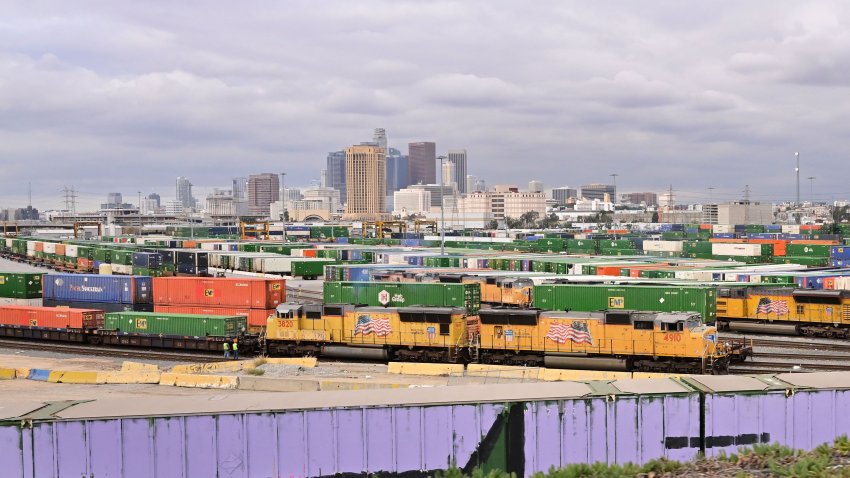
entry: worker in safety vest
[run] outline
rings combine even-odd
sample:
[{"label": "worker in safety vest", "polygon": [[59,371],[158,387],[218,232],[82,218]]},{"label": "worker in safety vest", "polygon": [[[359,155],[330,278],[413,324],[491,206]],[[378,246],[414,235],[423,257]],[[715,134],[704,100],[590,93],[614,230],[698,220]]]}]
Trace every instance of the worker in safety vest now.
[{"label": "worker in safety vest", "polygon": [[233,351],[234,359],[238,360],[239,359],[239,355],[238,348],[237,339],[235,339],[234,338],[232,347]]},{"label": "worker in safety vest", "polygon": [[230,354],[230,345],[228,342],[224,342],[223,344],[224,356],[225,359],[229,359],[231,355]]}]

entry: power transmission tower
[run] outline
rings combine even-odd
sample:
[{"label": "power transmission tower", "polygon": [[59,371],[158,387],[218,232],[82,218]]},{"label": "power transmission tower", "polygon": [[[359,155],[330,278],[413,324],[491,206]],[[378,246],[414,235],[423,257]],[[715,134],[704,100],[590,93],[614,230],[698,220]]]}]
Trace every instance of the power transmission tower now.
[{"label": "power transmission tower", "polygon": [[750,199],[750,190],[748,185],[745,185],[744,196],[745,212],[744,223],[749,225]]},{"label": "power transmission tower", "polygon": [[675,210],[673,190],[672,184],[671,183],[668,190],[667,199],[667,207],[673,219],[671,222],[675,223]]}]

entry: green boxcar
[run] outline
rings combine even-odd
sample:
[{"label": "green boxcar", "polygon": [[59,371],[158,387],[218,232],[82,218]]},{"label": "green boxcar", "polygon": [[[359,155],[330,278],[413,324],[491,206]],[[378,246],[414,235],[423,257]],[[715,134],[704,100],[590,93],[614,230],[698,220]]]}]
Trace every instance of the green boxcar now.
[{"label": "green boxcar", "polygon": [[119,265],[132,265],[132,258],[134,251],[129,249],[120,249],[118,250],[113,250],[111,256],[111,263]]},{"label": "green boxcar", "polygon": [[28,273],[0,272],[0,297],[7,298],[23,299],[42,298],[42,281],[43,273]]},{"label": "green boxcar", "polygon": [[534,286],[533,297],[535,307],[546,310],[594,311],[608,309],[615,309],[672,312],[699,312],[705,322],[714,322],[716,318],[716,287],[652,286],[619,286],[564,284],[546,284]]},{"label": "green boxcar", "polygon": [[332,259],[326,260],[292,260],[291,265],[291,275],[294,277],[319,277],[324,275],[325,267],[326,266],[338,263]]},{"label": "green boxcar", "polygon": [[476,314],[480,307],[480,288],[478,284],[420,283],[341,282],[340,282],[324,282],[324,303],[363,304],[373,306],[387,306],[391,307],[412,306],[450,306],[464,308],[468,314]]},{"label": "green boxcar", "polygon": [[104,330],[116,330],[120,332],[171,336],[194,337],[214,336],[219,337],[231,337],[243,334],[247,329],[247,318],[243,316],[227,316],[161,313],[155,312],[118,312],[105,314]]}]

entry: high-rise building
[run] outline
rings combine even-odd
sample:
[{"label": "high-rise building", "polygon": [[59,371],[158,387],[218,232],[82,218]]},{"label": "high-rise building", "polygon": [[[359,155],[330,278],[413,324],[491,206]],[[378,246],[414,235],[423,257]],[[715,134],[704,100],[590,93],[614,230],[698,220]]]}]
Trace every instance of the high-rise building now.
[{"label": "high-rise building", "polygon": [[431,208],[431,195],[430,191],[422,189],[403,189],[398,191],[394,192],[394,205],[393,214],[402,216],[420,214],[429,212]]},{"label": "high-rise building", "polygon": [[181,203],[184,209],[190,209],[195,207],[195,201],[192,195],[192,183],[186,178],[181,176],[176,179],[176,200]]},{"label": "high-rise building", "polygon": [[384,128],[375,128],[373,138],[373,142],[375,143],[384,150],[385,154],[389,154],[386,132]]},{"label": "high-rise building", "polygon": [[569,199],[577,199],[578,194],[576,188],[571,188],[564,186],[565,187],[553,188],[552,191],[552,198],[560,205],[566,205]]},{"label": "high-rise building", "polygon": [[595,199],[604,200],[607,193],[611,201],[616,199],[616,187],[613,185],[594,183],[592,184],[581,186],[581,196],[586,199],[592,200]]},{"label": "high-rise building", "polygon": [[483,179],[478,179],[475,181],[475,185],[473,189],[473,190],[479,192],[483,192],[487,190],[486,183],[487,182]]},{"label": "high-rise building", "polygon": [[459,189],[457,182],[456,173],[456,167],[455,163],[448,161],[444,161],[442,164],[442,173],[441,184]]},{"label": "high-rise building", "polygon": [[533,180],[528,182],[528,192],[536,193],[541,192],[543,192],[543,188],[544,186],[543,182],[537,180]]},{"label": "high-rise building", "polygon": [[160,208],[161,206],[161,198],[159,194],[155,193],[152,193],[147,196],[147,199],[153,200],[155,205],[154,207],[156,208]]},{"label": "high-rise building", "polygon": [[633,204],[644,204],[648,206],[658,206],[658,201],[657,194],[652,192],[640,192],[638,193],[632,193],[624,194],[620,197],[622,202],[627,202]]},{"label": "high-rise building", "polygon": [[232,196],[234,200],[245,200],[247,197],[247,191],[248,179],[245,177],[237,177],[232,179]]},{"label": "high-rise building", "polygon": [[324,169],[320,170],[320,177],[319,186],[323,188],[329,187],[327,183],[327,169]]},{"label": "high-rise building", "polygon": [[345,201],[347,197],[346,186],[346,155],[345,151],[336,151],[328,153],[326,166],[327,174],[326,173],[327,186],[339,190],[341,199]]},{"label": "high-rise building", "polygon": [[475,184],[477,180],[476,176],[471,175],[467,175],[465,179],[465,188],[466,193],[475,192]]},{"label": "high-rise building", "polygon": [[390,196],[393,192],[404,188],[408,186],[409,177],[408,156],[402,155],[398,149],[390,148],[386,158],[387,195]]},{"label": "high-rise building", "polygon": [[268,216],[270,213],[270,204],[280,199],[279,183],[279,175],[272,173],[261,173],[263,174],[250,175],[248,179],[247,197],[248,203],[248,214],[258,216]]},{"label": "high-rise building", "polygon": [[112,193],[108,193],[107,198],[107,204],[112,205],[119,205],[123,202],[122,199],[122,193],[113,192]]},{"label": "high-rise building", "polygon": [[466,180],[467,176],[467,151],[464,149],[453,149],[448,151],[447,156],[447,162],[454,163],[455,177],[454,181],[457,185],[459,193],[464,193],[468,192],[467,184]]},{"label": "high-rise building", "polygon": [[430,192],[431,204],[432,207],[440,207],[443,202],[443,198],[446,197],[446,202],[448,205],[452,201],[448,198],[453,198],[456,190],[453,186],[436,184],[412,184],[406,189],[413,190],[425,190]]},{"label": "high-rise building", "polygon": [[436,146],[434,142],[415,142],[409,144],[409,185],[416,184],[432,184],[436,183]]},{"label": "high-rise building", "polygon": [[347,219],[362,220],[368,220],[381,219],[385,217],[386,191],[386,152],[378,146],[366,145],[354,145],[345,150],[346,161],[345,165],[347,200],[345,215]]},{"label": "high-rise building", "polygon": [[234,201],[234,197],[231,190],[223,190],[215,188],[212,193],[207,196],[205,209],[208,216],[236,216],[236,205]]}]

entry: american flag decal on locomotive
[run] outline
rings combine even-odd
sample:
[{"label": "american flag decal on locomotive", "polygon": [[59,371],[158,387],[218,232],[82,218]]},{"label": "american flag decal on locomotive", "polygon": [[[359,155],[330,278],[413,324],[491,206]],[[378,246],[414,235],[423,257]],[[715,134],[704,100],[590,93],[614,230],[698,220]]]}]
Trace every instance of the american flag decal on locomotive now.
[{"label": "american flag decal on locomotive", "polygon": [[764,297],[759,300],[756,313],[759,314],[767,314],[774,313],[777,315],[787,315],[789,311],[786,301],[782,300],[772,300],[766,297]]},{"label": "american flag decal on locomotive", "polygon": [[373,333],[379,337],[385,337],[392,331],[389,319],[374,319],[367,315],[358,316],[354,331],[355,336],[359,334],[365,336]]},{"label": "american flag decal on locomotive", "polygon": [[586,343],[593,346],[593,340],[586,323],[578,321],[574,321],[570,325],[559,323],[552,323],[545,338],[547,338],[561,344],[571,341],[577,344]]}]

